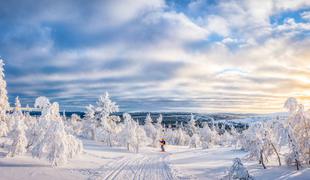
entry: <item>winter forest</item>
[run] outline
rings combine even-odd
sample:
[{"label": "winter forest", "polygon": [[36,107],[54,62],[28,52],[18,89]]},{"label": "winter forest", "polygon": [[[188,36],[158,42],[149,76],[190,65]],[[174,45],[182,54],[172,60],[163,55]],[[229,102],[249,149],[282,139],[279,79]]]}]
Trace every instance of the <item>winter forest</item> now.
[{"label": "winter forest", "polygon": [[[121,118],[112,114],[119,111],[117,103],[112,101],[107,92],[99,97],[96,104],[87,106],[84,118],[74,114],[70,118],[60,115],[58,102],[50,102],[48,98],[42,96],[37,98],[33,107],[41,112],[41,116],[31,116],[28,111],[23,111],[18,97],[15,98],[15,107],[10,107],[8,102],[3,59],[0,64],[0,90],[1,94],[0,101],[1,112],[0,129],[0,134],[2,158],[12,158],[18,156],[32,156],[33,158],[44,159],[50,163],[51,168],[66,165],[70,160],[88,153],[83,149],[83,141],[93,141],[110,148],[117,147],[124,147],[129,152],[137,154],[146,147],[159,149],[159,142],[163,137],[169,145],[175,146],[173,148],[184,147],[191,149],[206,149],[231,147],[235,150],[246,152],[244,159],[253,161],[268,170],[270,162],[274,168],[275,160],[280,168],[285,166],[293,171],[302,171],[310,167],[310,112],[305,110],[304,106],[298,103],[295,98],[289,98],[284,102],[284,107],[287,111],[285,118],[277,116],[264,121],[253,122],[247,128],[237,129],[232,125],[220,125],[215,121],[204,122],[200,128],[193,114],[187,124],[178,124],[175,128],[162,126],[164,120],[161,115],[156,119],[152,119],[149,113],[145,118],[143,125],[133,119],[129,113],[124,113]],[[255,179],[243,164],[241,159],[237,157],[231,162],[231,167],[225,170],[225,175],[221,179]],[[179,173],[175,172],[167,176],[167,179],[182,178]],[[169,169],[172,167],[164,167]]]},{"label": "winter forest", "polygon": [[310,0],[24,0],[0,0],[0,180],[310,180]]}]

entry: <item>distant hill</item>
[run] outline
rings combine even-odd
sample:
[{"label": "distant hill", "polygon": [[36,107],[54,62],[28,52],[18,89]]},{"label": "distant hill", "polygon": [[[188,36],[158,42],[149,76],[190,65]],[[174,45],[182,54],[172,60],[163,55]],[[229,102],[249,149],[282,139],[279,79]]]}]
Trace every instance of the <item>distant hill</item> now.
[{"label": "distant hill", "polygon": [[[248,114],[226,113],[214,113],[206,114],[200,113],[178,112],[151,112],[150,115],[155,122],[161,113],[163,117],[163,123],[167,125],[185,124],[190,120],[191,114],[193,114],[198,122],[198,123],[207,122],[211,122],[212,120],[217,121],[223,123],[223,121],[228,121],[236,119],[245,119],[250,117],[257,116],[257,114]],[[131,115],[133,119],[137,120],[140,124],[144,124],[144,121],[146,117],[149,112],[130,112],[129,114]],[[85,114],[84,112],[65,112],[65,116],[71,118],[72,114],[76,114],[83,118]],[[34,116],[38,116],[42,113],[38,111],[32,111],[31,110],[30,115]],[[118,116],[122,118],[123,112],[120,112],[112,114]],[[234,124],[240,124],[235,122],[234,122]],[[246,123],[245,121],[242,123]]]}]

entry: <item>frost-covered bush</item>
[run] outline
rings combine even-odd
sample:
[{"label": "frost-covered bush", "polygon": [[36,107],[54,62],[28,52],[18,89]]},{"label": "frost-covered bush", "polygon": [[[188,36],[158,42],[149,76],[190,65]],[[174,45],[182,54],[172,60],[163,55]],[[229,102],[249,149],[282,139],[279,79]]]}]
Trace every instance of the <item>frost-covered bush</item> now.
[{"label": "frost-covered bush", "polygon": [[244,166],[239,158],[235,158],[233,161],[233,165],[230,167],[227,179],[232,180],[253,180],[254,178],[249,174],[247,169]]}]

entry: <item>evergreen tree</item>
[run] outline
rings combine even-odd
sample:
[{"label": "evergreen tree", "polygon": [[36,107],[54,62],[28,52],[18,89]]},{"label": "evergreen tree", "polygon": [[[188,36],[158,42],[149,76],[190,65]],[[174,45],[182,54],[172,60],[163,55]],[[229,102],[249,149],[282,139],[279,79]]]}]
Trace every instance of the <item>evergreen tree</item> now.
[{"label": "evergreen tree", "polygon": [[150,115],[150,113],[148,113],[145,120],[144,129],[147,135],[152,141],[151,146],[156,147],[157,147],[157,146],[159,142],[157,140],[157,131],[154,125],[153,126],[153,121]]},{"label": "evergreen tree", "polygon": [[5,79],[4,69],[4,65],[5,65],[2,59],[0,59],[0,137],[2,136],[6,136],[8,132],[7,117],[6,113],[9,109],[10,108],[8,100],[7,91],[6,89],[7,85]]},{"label": "evergreen tree", "polygon": [[10,137],[11,135],[12,142],[11,146],[10,146],[8,155],[12,157],[16,156],[17,155],[23,155],[27,150],[26,148],[28,143],[25,132],[26,126],[24,123],[24,120],[20,119],[18,119],[15,121],[15,125],[13,130],[12,131]]}]

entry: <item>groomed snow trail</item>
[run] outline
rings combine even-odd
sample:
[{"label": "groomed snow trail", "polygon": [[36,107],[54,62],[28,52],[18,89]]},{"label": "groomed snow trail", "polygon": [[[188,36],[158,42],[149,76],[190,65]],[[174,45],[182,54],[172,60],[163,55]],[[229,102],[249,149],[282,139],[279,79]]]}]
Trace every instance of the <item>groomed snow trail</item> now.
[{"label": "groomed snow trail", "polygon": [[166,161],[167,159],[167,154],[159,154],[156,153],[152,154],[134,154],[129,156],[123,157],[117,160],[115,160],[95,170],[92,174],[89,179],[92,180],[173,180],[177,179],[173,174],[171,170]]}]

